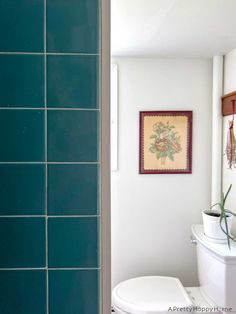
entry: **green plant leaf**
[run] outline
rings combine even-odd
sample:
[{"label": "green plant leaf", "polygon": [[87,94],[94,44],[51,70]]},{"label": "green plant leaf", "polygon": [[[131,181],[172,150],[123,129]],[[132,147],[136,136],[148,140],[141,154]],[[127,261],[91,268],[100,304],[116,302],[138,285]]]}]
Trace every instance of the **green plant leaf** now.
[{"label": "green plant leaf", "polygon": [[236,217],[236,213],[232,212],[231,210],[225,209],[225,212],[230,214],[234,216],[235,217]]},{"label": "green plant leaf", "polygon": [[[220,223],[220,227],[223,232],[227,237],[227,242],[229,249],[231,249],[230,240],[234,240],[232,241],[236,242],[236,237],[232,237],[229,232],[228,220],[227,219],[227,214],[234,215],[232,216],[236,217],[236,213],[235,213],[230,210],[225,208],[225,204],[228,196],[232,187],[232,184],[231,184],[228,189],[225,195],[224,195],[223,191],[221,197],[221,202],[219,202],[214,204],[209,208],[211,209],[216,206],[219,206],[220,208],[220,220],[219,225]],[[224,221],[225,230],[224,228],[222,224],[223,224]]]},{"label": "green plant leaf", "polygon": [[226,194],[224,198],[223,196],[223,205],[225,205],[226,200],[229,194],[232,187],[232,185],[231,183]]},{"label": "green plant leaf", "polygon": [[[221,214],[220,219],[220,227],[222,231],[226,234],[227,238],[228,248],[231,249],[230,244],[229,233],[228,235],[227,227],[225,231],[222,225],[222,222],[224,218],[224,214],[222,210]],[[225,225],[226,227],[226,224]]]},{"label": "green plant leaf", "polygon": [[220,203],[216,203],[214,204],[209,208],[211,209],[216,206],[219,206],[220,208],[221,204]]}]

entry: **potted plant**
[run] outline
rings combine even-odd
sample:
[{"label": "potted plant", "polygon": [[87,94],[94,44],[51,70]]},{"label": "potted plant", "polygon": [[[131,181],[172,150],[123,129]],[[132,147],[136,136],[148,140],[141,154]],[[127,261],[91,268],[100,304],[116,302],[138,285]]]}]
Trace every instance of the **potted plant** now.
[{"label": "potted plant", "polygon": [[[215,204],[211,206],[209,210],[205,210],[202,212],[203,220],[204,232],[206,236],[210,238],[214,241],[215,240],[216,242],[224,240],[227,241],[229,249],[230,249],[230,240],[232,240],[236,243],[236,239],[231,235],[231,228],[232,220],[233,216],[236,217],[236,214],[230,210],[225,208],[225,204],[228,196],[232,187],[232,184],[231,184],[226,194],[222,193],[222,195],[221,202]],[[214,209],[217,205],[218,209],[216,210]]]}]

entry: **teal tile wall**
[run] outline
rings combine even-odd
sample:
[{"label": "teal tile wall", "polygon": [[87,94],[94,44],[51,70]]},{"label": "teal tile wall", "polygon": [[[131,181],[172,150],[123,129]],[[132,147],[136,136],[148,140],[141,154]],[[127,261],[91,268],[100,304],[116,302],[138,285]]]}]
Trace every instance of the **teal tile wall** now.
[{"label": "teal tile wall", "polygon": [[99,60],[97,55],[71,55],[66,54],[62,55],[47,55],[47,78],[48,100],[48,106],[53,107],[57,107],[88,108],[98,108],[98,86],[97,82],[98,78],[98,62]]},{"label": "teal tile wall", "polygon": [[43,55],[38,55],[32,54],[28,55],[24,54],[0,54],[0,85],[1,89],[0,98],[0,107],[44,107],[44,64],[45,60]]},{"label": "teal tile wall", "polygon": [[44,13],[44,0],[28,0],[12,1],[0,0],[0,28],[1,32],[0,51],[5,52],[43,52],[44,42],[43,34],[44,30],[44,21],[43,17]]},{"label": "teal tile wall", "polygon": [[[0,164],[0,215],[44,215],[45,213],[46,196],[45,179],[46,175],[45,170],[45,164]],[[14,198],[13,195],[13,190],[14,192]]]},{"label": "teal tile wall", "polygon": [[29,314],[27,313],[36,314],[44,314],[47,312],[46,305],[47,292],[46,279],[47,275],[45,270],[0,270],[0,296],[1,314]]},{"label": "teal tile wall", "polygon": [[[50,281],[49,289],[50,299],[49,308],[51,314],[79,314],[86,313],[91,314],[96,313],[99,305],[99,301],[97,293],[99,282],[99,274],[97,270],[79,270],[81,271],[74,270],[66,271],[49,271],[49,283]],[[65,298],[61,298],[62,295]]]},{"label": "teal tile wall", "polygon": [[98,136],[97,132],[99,115],[97,111],[59,111],[53,110],[48,113],[48,161],[78,161],[82,162],[87,161],[94,162],[98,162]]},{"label": "teal tile wall", "polygon": [[[98,211],[99,191],[98,192],[99,168],[97,164],[50,164],[48,167],[48,211],[50,215],[97,215]],[[67,189],[64,189],[66,185]]]},{"label": "teal tile wall", "polygon": [[98,53],[99,47],[99,42],[98,38],[99,32],[98,22],[99,18],[99,10],[98,1],[84,1],[70,0],[70,6],[68,6],[68,0],[47,0],[47,16],[48,20],[47,27],[47,43],[48,51],[53,52],[73,52]]},{"label": "teal tile wall", "polygon": [[98,240],[97,242],[98,227],[97,229],[98,219],[94,217],[74,218],[66,218],[50,218],[48,222],[49,230],[48,238],[49,240],[48,252],[49,256],[49,267],[56,268],[66,267],[71,268],[98,268]]},{"label": "teal tile wall", "polygon": [[5,162],[22,162],[27,161],[31,162],[44,161],[45,159],[45,141],[44,122],[45,116],[43,110],[11,110],[3,109],[0,113],[0,146],[4,149],[1,149],[0,156],[0,161]]},{"label": "teal tile wall", "polygon": [[45,218],[24,218],[9,217],[5,218],[0,218],[0,250],[1,254],[0,261],[0,268],[37,268],[46,266],[45,255]]},{"label": "teal tile wall", "polygon": [[100,234],[100,179],[100,135],[99,131],[100,111],[99,103],[100,25],[100,0],[30,0],[12,1],[0,0],[0,145],[0,298],[0,314],[99,314]]}]

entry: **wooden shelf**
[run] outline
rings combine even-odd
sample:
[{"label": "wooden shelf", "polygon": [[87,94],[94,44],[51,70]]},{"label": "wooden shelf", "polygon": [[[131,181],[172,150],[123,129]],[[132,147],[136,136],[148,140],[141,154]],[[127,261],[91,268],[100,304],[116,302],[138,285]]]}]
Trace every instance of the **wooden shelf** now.
[{"label": "wooden shelf", "polygon": [[228,94],[222,96],[222,115],[224,116],[236,114],[236,91],[233,92]]}]

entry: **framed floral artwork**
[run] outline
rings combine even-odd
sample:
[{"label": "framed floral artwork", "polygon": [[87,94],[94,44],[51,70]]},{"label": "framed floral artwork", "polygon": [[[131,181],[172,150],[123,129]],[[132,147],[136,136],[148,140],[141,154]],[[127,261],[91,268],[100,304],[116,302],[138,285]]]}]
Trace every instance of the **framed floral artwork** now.
[{"label": "framed floral artwork", "polygon": [[192,111],[142,111],[140,114],[140,147],[139,170],[139,174],[177,174],[192,173]]}]

